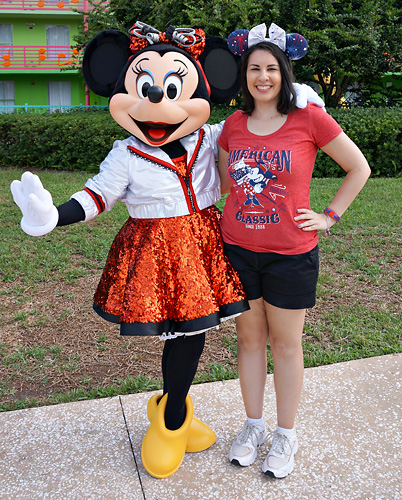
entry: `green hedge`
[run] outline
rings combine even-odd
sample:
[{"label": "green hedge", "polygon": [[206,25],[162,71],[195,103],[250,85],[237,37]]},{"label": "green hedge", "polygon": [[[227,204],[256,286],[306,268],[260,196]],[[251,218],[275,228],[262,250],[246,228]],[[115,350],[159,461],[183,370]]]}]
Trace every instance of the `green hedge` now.
[{"label": "green hedge", "polygon": [[[402,108],[366,108],[364,109],[332,109],[328,111],[342,127],[347,135],[356,143],[365,155],[372,170],[372,176],[379,177],[402,177]],[[334,177],[343,175],[343,170],[330,158],[319,150],[314,173],[314,177]]]},{"label": "green hedge", "polygon": [[105,157],[116,139],[121,139],[130,135],[114,121],[108,112],[73,112],[67,113],[33,114],[25,113],[0,115],[0,165],[5,166],[52,168],[76,171],[88,171],[95,172],[99,171],[99,164]]},{"label": "green hedge", "polygon": [[[127,137],[128,133],[115,123],[108,112],[57,113],[37,115],[31,114],[0,114],[0,166],[16,166],[26,168],[38,167],[97,172],[100,163],[112,147],[114,140]],[[327,110],[340,124],[353,141],[362,149],[372,169],[372,176],[391,177],[402,177],[401,161],[402,157],[402,109],[398,108],[392,109],[380,108],[378,109],[349,109]],[[314,177],[335,177],[344,174],[336,163],[319,151],[314,173]],[[215,107],[211,116],[210,123],[218,122],[233,112],[235,108],[227,106]]]}]

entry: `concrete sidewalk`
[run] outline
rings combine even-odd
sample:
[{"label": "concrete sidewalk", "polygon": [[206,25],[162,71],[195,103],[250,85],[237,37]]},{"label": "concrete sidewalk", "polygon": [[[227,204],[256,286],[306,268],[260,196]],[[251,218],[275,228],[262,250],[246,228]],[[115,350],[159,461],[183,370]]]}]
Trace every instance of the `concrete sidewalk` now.
[{"label": "concrete sidewalk", "polygon": [[[140,452],[142,439],[147,429],[146,405],[151,393],[147,393],[24,410],[0,414],[0,500],[52,499],[73,500],[93,499],[98,500],[216,500],[223,498],[230,500],[339,500],[402,500],[402,353],[315,368],[306,370],[303,396],[298,416],[299,449],[294,472],[284,480],[273,480],[262,475],[260,467],[268,446],[261,447],[255,464],[247,468],[235,467],[226,460],[226,453],[245,418],[238,380],[192,386],[191,392],[195,415],[210,425],[218,435],[216,445],[201,453],[186,455],[180,469],[170,478],[160,480],[150,477],[142,466]],[[272,376],[268,376],[265,415],[272,427],[275,421],[275,401]]]}]

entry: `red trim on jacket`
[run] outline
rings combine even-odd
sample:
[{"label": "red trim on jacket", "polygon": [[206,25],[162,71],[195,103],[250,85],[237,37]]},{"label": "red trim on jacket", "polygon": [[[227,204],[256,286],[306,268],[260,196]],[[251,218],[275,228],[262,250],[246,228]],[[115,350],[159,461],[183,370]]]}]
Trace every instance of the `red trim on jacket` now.
[{"label": "red trim on jacket", "polygon": [[189,163],[189,167],[188,172],[191,172],[191,169],[195,161],[199,151],[203,137],[205,132],[204,129],[200,129],[198,140],[194,151],[191,159]]},{"label": "red trim on jacket", "polygon": [[105,211],[105,204],[101,196],[93,191],[87,188],[84,188],[84,191],[88,193],[91,197],[95,203],[97,207],[99,214]]},{"label": "red trim on jacket", "polygon": [[184,178],[180,176],[178,176],[179,180],[181,184],[189,212],[191,214],[197,211],[196,206],[195,199],[193,195],[194,205],[194,209],[191,200],[191,199],[188,193],[188,188]]},{"label": "red trim on jacket", "polygon": [[196,212],[200,212],[200,209],[197,203],[196,196],[193,187],[192,178],[192,174],[190,174],[189,183],[189,188],[191,192],[193,200],[193,202]]},{"label": "red trim on jacket", "polygon": [[130,146],[126,146],[135,153],[142,157],[152,161],[153,162],[159,164],[168,168],[172,170],[175,170],[174,165],[156,157],[149,155],[141,150],[129,145]]}]

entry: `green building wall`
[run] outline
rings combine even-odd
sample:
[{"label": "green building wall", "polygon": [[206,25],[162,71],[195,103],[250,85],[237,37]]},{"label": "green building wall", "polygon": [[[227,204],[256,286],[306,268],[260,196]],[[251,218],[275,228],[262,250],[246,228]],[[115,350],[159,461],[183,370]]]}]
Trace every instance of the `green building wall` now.
[{"label": "green building wall", "polygon": [[[8,69],[0,68],[0,81],[14,81],[15,106],[22,106],[27,104],[33,106],[48,106],[48,81],[70,81],[71,89],[71,105],[85,105],[86,101],[85,94],[85,84],[78,70],[51,69],[34,69],[30,70],[14,69]],[[9,12],[2,9],[0,12],[1,24],[13,24],[13,45],[20,46],[47,46],[46,25],[69,25],[70,45],[73,45],[73,40],[83,22],[82,15],[69,11],[54,12],[36,11]],[[107,105],[109,99],[90,93],[90,105]]]},{"label": "green building wall", "polygon": [[[68,25],[70,28],[70,43],[72,44],[73,38],[78,32],[79,27],[83,21],[81,14],[71,13],[65,13],[49,14],[38,12],[25,12],[22,14],[6,15],[2,13],[0,22],[13,25],[13,45],[46,45],[46,25]],[[27,24],[34,23],[31,29]]]},{"label": "green building wall", "polygon": [[0,74],[0,80],[9,80],[14,81],[15,99],[15,105],[19,106],[27,104],[34,106],[48,104],[48,82],[53,81],[70,81],[71,85],[71,105],[85,104],[85,88],[81,76],[76,73],[73,74],[69,72],[46,74],[31,72],[28,78],[26,74],[15,74],[9,75],[5,78]]}]

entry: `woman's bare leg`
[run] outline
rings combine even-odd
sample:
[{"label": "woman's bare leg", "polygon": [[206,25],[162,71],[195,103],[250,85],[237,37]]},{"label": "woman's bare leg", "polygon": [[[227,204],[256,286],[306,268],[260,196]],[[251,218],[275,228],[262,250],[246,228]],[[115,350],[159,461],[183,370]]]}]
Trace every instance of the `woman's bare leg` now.
[{"label": "woman's bare leg", "polygon": [[265,304],[269,327],[269,338],[274,366],[274,382],[276,394],[277,406],[277,417],[279,426],[291,430],[294,426],[296,414],[300,401],[303,381],[304,361],[302,347],[302,334],[305,316],[305,309],[293,310],[281,309],[266,303]]},{"label": "woman's bare leg", "polygon": [[245,312],[236,319],[237,334],[238,340],[238,369],[241,389],[247,417],[257,419],[262,417],[263,413],[264,390],[265,386],[267,371],[267,358],[266,353],[268,338],[268,327],[266,311],[263,299],[249,300],[251,309]]}]

